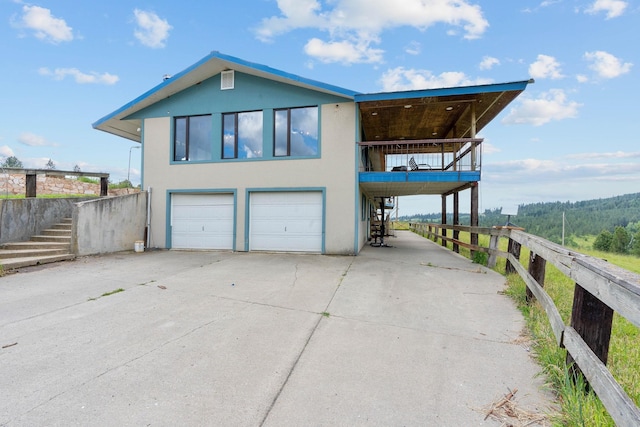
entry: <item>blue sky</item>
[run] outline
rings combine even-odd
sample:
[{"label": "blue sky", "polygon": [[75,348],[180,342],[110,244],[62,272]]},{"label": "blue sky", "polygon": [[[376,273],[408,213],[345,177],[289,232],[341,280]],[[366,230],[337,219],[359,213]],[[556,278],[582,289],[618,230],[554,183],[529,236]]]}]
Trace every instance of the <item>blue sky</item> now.
[{"label": "blue sky", "polygon": [[[100,2],[0,0],[0,53],[3,58],[0,127],[0,156],[17,156],[27,167],[42,168],[51,158],[57,169],[72,169],[76,164],[84,171],[108,172],[116,182],[126,178],[131,152],[131,181],[139,184],[140,152],[133,142],[92,129],[91,124],[160,83],[164,74],[176,74],[214,50],[281,70],[364,93],[517,81],[532,78],[536,81],[478,136],[484,137],[480,210],[514,206],[523,203],[584,200],[640,192],[640,147],[638,136],[640,85],[638,81],[640,58],[640,2],[617,0],[475,1],[459,0],[238,0],[230,2],[119,1]],[[440,211],[439,196],[402,199],[399,214]],[[468,192],[461,193],[461,210],[468,210]]]}]

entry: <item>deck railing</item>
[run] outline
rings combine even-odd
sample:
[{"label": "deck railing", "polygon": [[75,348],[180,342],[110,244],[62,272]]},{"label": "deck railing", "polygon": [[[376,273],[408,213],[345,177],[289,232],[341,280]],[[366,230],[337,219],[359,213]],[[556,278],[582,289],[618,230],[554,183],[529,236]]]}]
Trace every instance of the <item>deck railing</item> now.
[{"label": "deck railing", "polygon": [[[462,246],[474,251],[488,253],[488,267],[495,268],[497,256],[506,258],[506,273],[517,272],[527,285],[527,300],[535,297],[544,309],[548,317],[558,345],[567,349],[567,364],[584,376],[618,426],[640,426],[640,410],[618,383],[606,367],[613,314],[617,313],[636,326],[640,328],[640,275],[621,269],[606,262],[568,249],[513,227],[502,227],[486,228],[425,223],[411,223],[409,229],[435,241],[451,242],[455,248]],[[548,261],[576,283],[570,325],[565,325],[554,302],[544,289],[545,268]],[[446,230],[452,230],[455,237],[460,231],[491,236],[488,248],[470,244],[448,236]],[[519,262],[522,245],[530,250],[528,269]],[[508,253],[498,249],[499,238],[509,238]]]},{"label": "deck railing", "polygon": [[395,141],[376,141],[360,142],[361,156],[360,171],[409,171],[413,170],[428,171],[478,171],[481,167],[481,148],[482,138],[455,138],[453,139],[441,139],[410,141],[401,140]]}]

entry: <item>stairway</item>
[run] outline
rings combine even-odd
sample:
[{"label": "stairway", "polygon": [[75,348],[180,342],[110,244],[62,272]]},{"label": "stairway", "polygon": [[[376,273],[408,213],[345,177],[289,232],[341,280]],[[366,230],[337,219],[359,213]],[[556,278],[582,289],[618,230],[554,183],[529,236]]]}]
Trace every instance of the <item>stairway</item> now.
[{"label": "stairway", "polygon": [[30,241],[24,242],[7,243],[0,245],[0,264],[5,271],[23,267],[32,266],[54,262],[74,259],[75,255],[70,252],[72,222],[72,218],[65,218],[62,222],[54,225],[49,229],[42,230],[41,235],[33,236]]}]

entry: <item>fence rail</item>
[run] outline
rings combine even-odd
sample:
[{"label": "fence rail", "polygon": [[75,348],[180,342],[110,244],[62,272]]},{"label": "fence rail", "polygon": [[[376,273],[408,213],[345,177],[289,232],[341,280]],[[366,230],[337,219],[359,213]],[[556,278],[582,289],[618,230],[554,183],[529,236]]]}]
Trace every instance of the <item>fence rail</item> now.
[{"label": "fence rail", "polygon": [[[606,367],[611,331],[611,323],[614,311],[636,326],[640,328],[640,275],[621,269],[606,262],[568,249],[513,227],[484,228],[426,223],[410,223],[411,230],[435,241],[452,242],[454,249],[461,246],[476,252],[483,252],[489,254],[488,267],[495,268],[497,256],[506,258],[506,272],[517,272],[526,284],[528,297],[535,297],[546,312],[558,345],[565,348],[568,352],[567,363],[581,373],[598,396],[617,426],[640,426],[640,410],[615,379]],[[544,290],[544,274],[547,261],[576,283],[570,325],[565,325],[552,299]],[[460,231],[491,236],[489,247],[473,245],[448,236],[447,230],[452,230],[455,237]],[[529,268],[525,268],[520,261],[520,253],[522,245],[530,249]],[[498,250],[499,238],[509,238],[508,252]]]}]

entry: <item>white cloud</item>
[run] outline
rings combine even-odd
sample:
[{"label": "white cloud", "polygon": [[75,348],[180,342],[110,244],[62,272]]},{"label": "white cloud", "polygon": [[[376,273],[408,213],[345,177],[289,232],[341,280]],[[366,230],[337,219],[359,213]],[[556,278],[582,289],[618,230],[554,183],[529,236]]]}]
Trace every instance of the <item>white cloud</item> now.
[{"label": "white cloud", "polygon": [[485,154],[491,154],[501,152],[502,150],[490,143],[485,140],[482,144],[482,153]]},{"label": "white cloud", "polygon": [[45,76],[50,76],[56,80],[62,80],[69,75],[75,79],[76,83],[83,84],[100,84],[113,85],[119,80],[119,76],[108,73],[98,73],[96,72],[84,73],[75,68],[57,68],[54,70],[45,67],[39,68],[39,74]]},{"label": "white cloud", "polygon": [[[436,24],[443,24],[463,29],[465,39],[477,39],[484,33],[489,24],[483,16],[481,8],[477,5],[469,4],[467,0],[404,0],[401,8],[387,0],[334,0],[330,1],[310,0],[277,0],[281,15],[263,19],[256,31],[258,39],[267,42],[280,35],[299,29],[314,29],[328,33],[326,41],[315,38],[309,41],[305,49],[309,55],[317,57],[322,61],[357,62],[382,62],[382,51],[371,46],[380,43],[380,34],[386,29],[409,26],[423,31]],[[356,48],[352,60],[344,54],[347,50]]]},{"label": "white cloud", "polygon": [[581,74],[577,74],[579,75],[576,75],[576,80],[580,83],[585,83],[589,81],[589,78],[585,75]]},{"label": "white cloud", "polygon": [[21,144],[33,147],[50,146],[57,146],[57,144],[47,141],[44,137],[29,132],[25,132],[20,134],[17,141]]},{"label": "white cloud", "polygon": [[471,79],[461,72],[444,72],[439,75],[434,75],[428,70],[405,69],[404,67],[398,67],[386,71],[381,78],[380,81],[384,91],[397,91],[451,87],[475,85],[492,83],[491,79]]},{"label": "white cloud", "polygon": [[37,6],[24,5],[22,9],[23,13],[19,26],[29,29],[34,31],[36,38],[56,44],[61,42],[70,41],[74,39],[72,28],[68,26],[64,19],[54,17],[49,9]]},{"label": "white cloud", "polygon": [[538,127],[551,121],[555,121],[577,117],[580,104],[576,102],[567,100],[566,94],[560,89],[552,89],[547,92],[542,93],[539,98],[535,99],[523,97],[519,105],[513,108],[509,113],[502,121],[503,124],[530,124]]},{"label": "white cloud", "polygon": [[421,45],[420,43],[416,41],[411,41],[404,49],[406,53],[412,55],[416,55],[420,54],[421,50]]},{"label": "white cloud", "polygon": [[584,58],[591,63],[588,67],[595,71],[599,77],[608,79],[618,77],[629,72],[633,64],[631,63],[623,63],[620,59],[609,53],[602,51],[595,51],[593,52],[587,52],[584,54]]},{"label": "white cloud", "polygon": [[495,65],[500,65],[500,61],[497,58],[489,56],[484,56],[482,60],[479,65],[480,70],[488,70],[492,69]]},{"label": "white cloud", "polygon": [[15,155],[13,150],[8,146],[6,145],[2,145],[4,146],[0,146],[0,156],[6,157],[10,157]]},{"label": "white cloud", "polygon": [[561,72],[559,64],[554,57],[546,55],[539,54],[536,61],[529,66],[529,73],[532,78],[541,78],[559,79],[564,77]]},{"label": "white cloud", "polygon": [[609,19],[621,16],[624,12],[628,4],[626,1],[616,0],[596,0],[593,4],[586,9],[585,12],[586,13],[594,15],[602,12],[606,12],[606,18]]},{"label": "white cloud", "polygon": [[572,159],[621,159],[636,158],[640,158],[640,152],[631,152],[617,151],[615,152],[609,152],[599,153],[595,152],[591,153],[584,153],[572,154],[565,157]]},{"label": "white cloud", "polygon": [[345,40],[338,42],[325,42],[317,38],[313,38],[305,45],[304,50],[307,55],[317,58],[320,61],[326,63],[339,62],[347,64],[354,63],[365,63],[380,62],[382,58],[383,50],[370,48],[369,43],[355,43]]},{"label": "white cloud", "polygon": [[135,9],[134,13],[137,27],[134,32],[134,36],[145,46],[153,48],[161,48],[165,47],[167,38],[169,37],[169,32],[173,27],[169,24],[167,20],[161,19],[156,13]]}]

